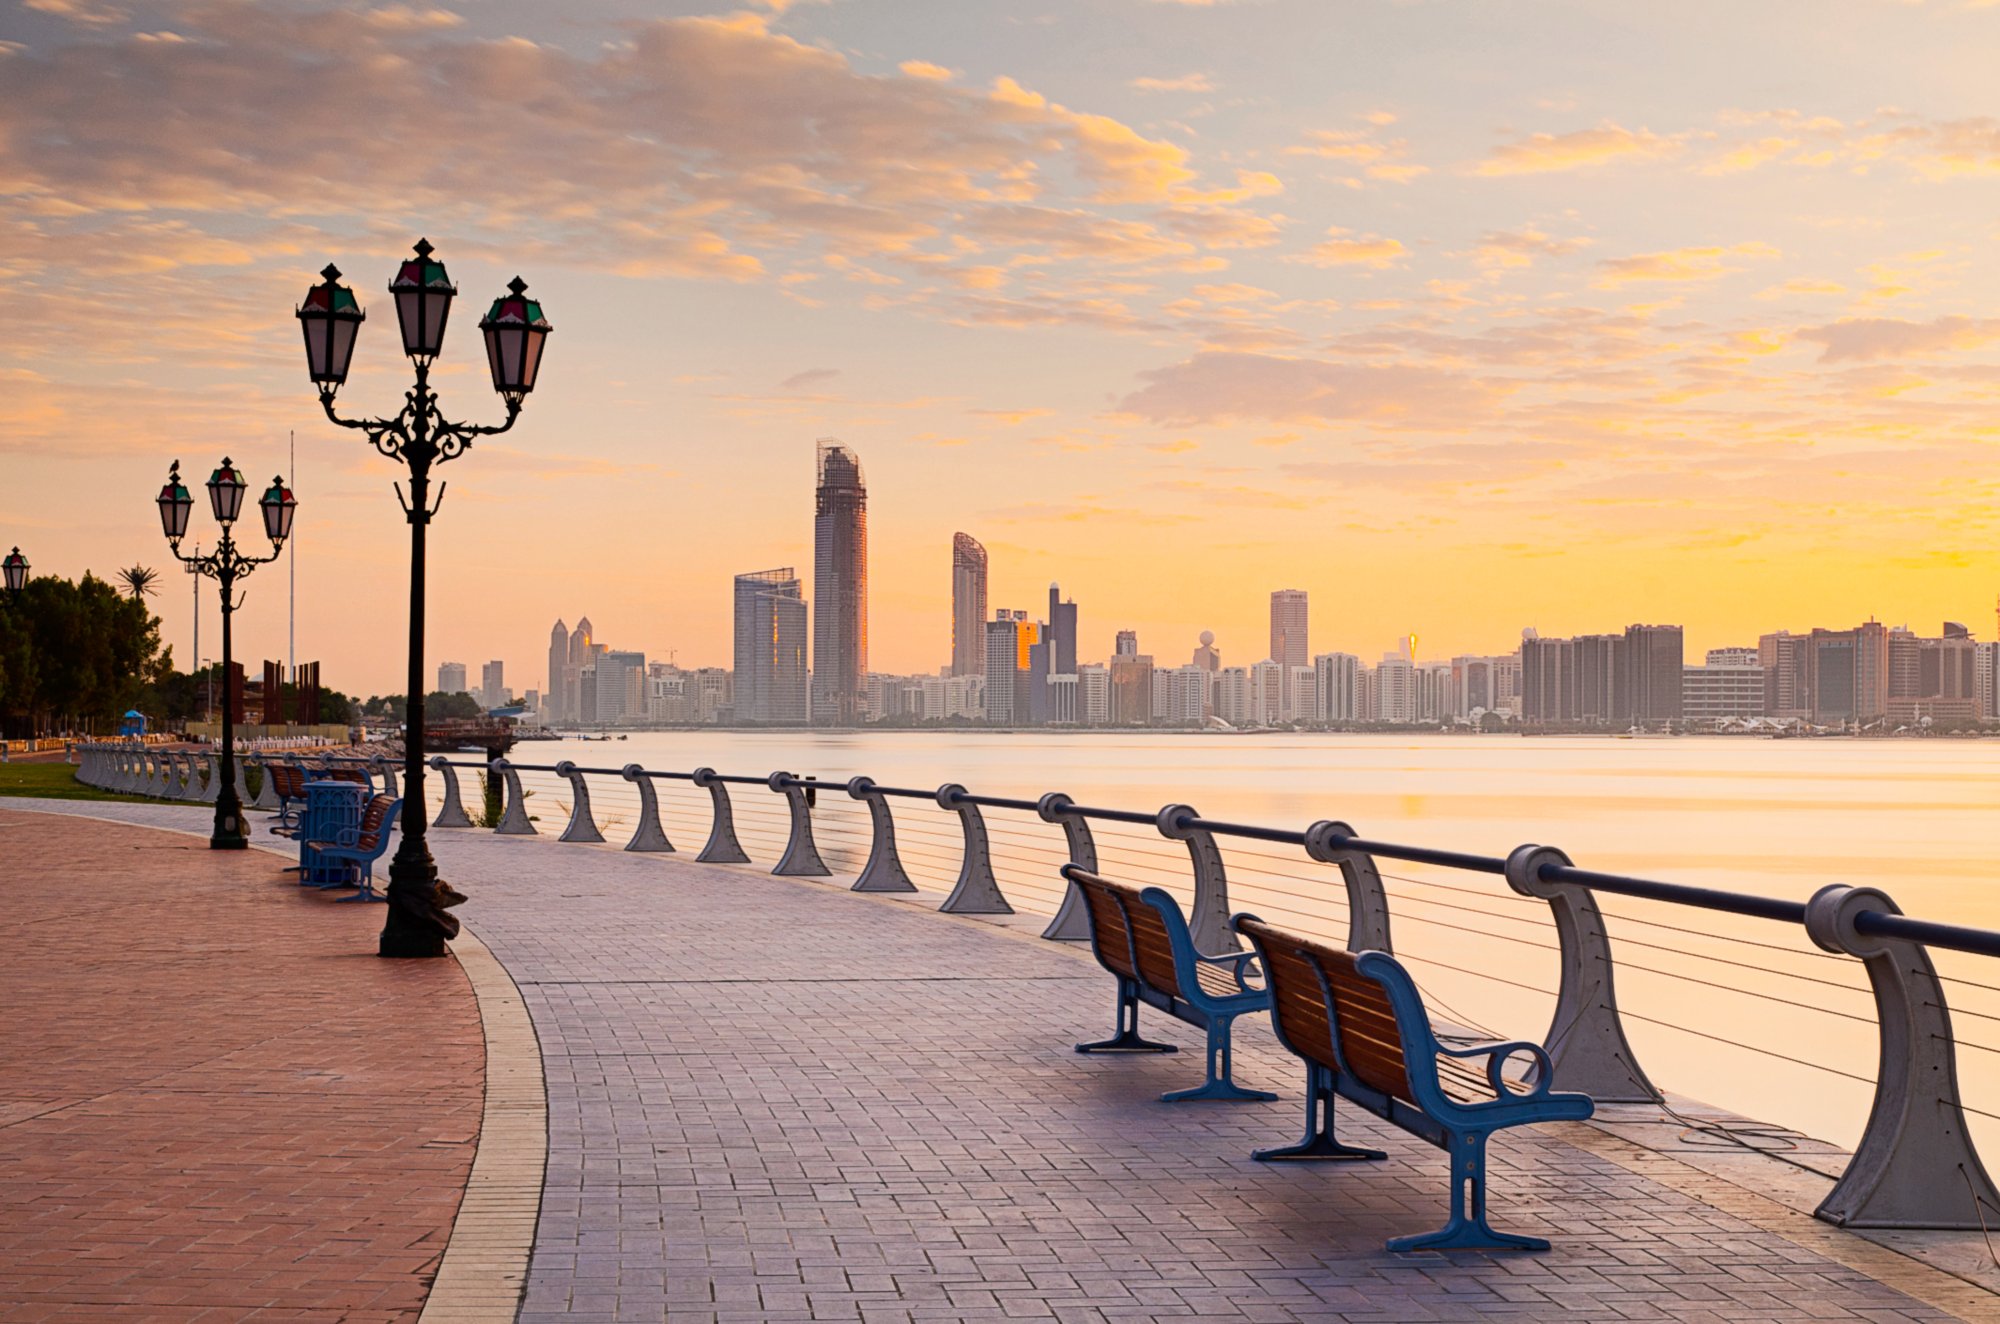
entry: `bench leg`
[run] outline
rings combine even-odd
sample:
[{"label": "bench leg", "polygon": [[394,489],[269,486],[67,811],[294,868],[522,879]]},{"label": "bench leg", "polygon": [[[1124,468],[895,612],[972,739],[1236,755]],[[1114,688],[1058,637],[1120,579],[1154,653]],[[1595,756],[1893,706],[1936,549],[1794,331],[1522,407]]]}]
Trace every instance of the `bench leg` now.
[{"label": "bench leg", "polygon": [[1543,1239],[1496,1232],[1487,1224],[1485,1206],[1485,1134],[1476,1132],[1454,1137],[1448,1151],[1452,1162],[1451,1218],[1445,1227],[1433,1233],[1389,1239],[1385,1244],[1391,1252],[1463,1250],[1470,1251],[1520,1250],[1539,1251],[1549,1250],[1549,1243]]},{"label": "bench leg", "polygon": [[1259,1161],[1322,1160],[1383,1160],[1388,1156],[1382,1151],[1345,1145],[1336,1139],[1334,1133],[1334,1099],[1331,1070],[1317,1063],[1308,1062],[1306,1098],[1306,1124],[1304,1138],[1296,1145],[1253,1151],[1252,1158]]},{"label": "bench leg", "polygon": [[1233,1016],[1211,1016],[1207,1028],[1207,1078],[1202,1086],[1167,1093],[1161,1096],[1164,1103],[1198,1100],[1237,1101],[1274,1101],[1277,1096],[1269,1092],[1246,1089],[1235,1084],[1231,1076],[1232,1067],[1230,1033]]},{"label": "bench leg", "polygon": [[1116,1032],[1113,1038],[1102,1041],[1075,1045],[1075,1051],[1079,1053],[1112,1052],[1136,1052],[1173,1053],[1179,1051],[1176,1045],[1145,1040],[1138,1033],[1138,1002],[1136,991],[1128,981],[1120,980],[1115,1014]]}]

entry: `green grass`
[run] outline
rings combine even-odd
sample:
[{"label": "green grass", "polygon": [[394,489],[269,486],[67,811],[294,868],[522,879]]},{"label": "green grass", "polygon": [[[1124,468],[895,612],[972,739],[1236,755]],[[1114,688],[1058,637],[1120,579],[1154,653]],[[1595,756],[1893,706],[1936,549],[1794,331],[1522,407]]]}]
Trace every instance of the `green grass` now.
[{"label": "green grass", "polygon": [[108,801],[129,801],[139,798],[118,795],[81,784],[75,780],[76,768],[59,760],[50,762],[12,762],[0,765],[0,796],[29,796],[64,799]]}]

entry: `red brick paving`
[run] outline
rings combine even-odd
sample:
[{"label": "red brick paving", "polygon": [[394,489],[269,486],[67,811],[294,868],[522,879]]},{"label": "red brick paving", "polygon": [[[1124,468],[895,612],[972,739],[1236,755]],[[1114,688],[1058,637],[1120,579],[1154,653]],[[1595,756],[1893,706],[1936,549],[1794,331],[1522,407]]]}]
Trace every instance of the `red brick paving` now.
[{"label": "red brick paving", "polygon": [[456,961],[384,962],[373,955],[381,907],[335,904],[332,895],[299,890],[265,852],[220,853],[179,834],[0,809],[0,1320],[206,1323],[246,1319],[358,1324],[417,1319],[469,1173],[481,1115],[484,1061],[478,1008]]}]

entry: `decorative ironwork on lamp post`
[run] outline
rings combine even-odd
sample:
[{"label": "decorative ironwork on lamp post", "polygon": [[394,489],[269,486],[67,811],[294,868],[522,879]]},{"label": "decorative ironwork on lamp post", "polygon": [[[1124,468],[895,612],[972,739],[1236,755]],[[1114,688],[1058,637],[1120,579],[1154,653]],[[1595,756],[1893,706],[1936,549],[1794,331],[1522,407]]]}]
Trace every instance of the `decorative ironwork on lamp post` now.
[{"label": "decorative ironwork on lamp post", "polygon": [[181,480],[177,459],[156,501],[164,533],[174,556],[194,574],[216,579],[220,587],[222,622],[222,662],[225,679],[216,809],[210,844],[212,849],[244,850],[248,845],[235,778],[233,707],[228,683],[233,670],[231,619],[235,608],[235,583],[261,565],[276,560],[290,532],[297,501],[279,476],[258,502],[273,550],[269,557],[250,557],[238,552],[231,528],[240,515],[247,483],[227,456],[206,483],[213,513],[223,530],[214,552],[190,557],[179,553],[194,502],[191,493]]},{"label": "decorative ironwork on lamp post", "polygon": [[440,879],[427,844],[423,789],[425,770],[424,656],[426,530],[438,507],[429,495],[430,468],[463,455],[475,438],[509,431],[536,381],[544,342],[552,327],[517,276],[481,322],[494,388],[505,401],[506,419],[500,425],[472,425],[443,419],[427,378],[440,349],[451,303],[457,292],[427,241],[421,238],[388,287],[395,298],[404,350],[415,368],[415,382],[400,413],[388,418],[350,419],[337,415],[334,397],[345,379],[364,312],[331,264],[298,308],[313,381],[328,419],[341,427],[361,430],[379,452],[408,466],[410,487],[408,500],[397,490],[412,532],[404,792],[399,845],[389,870],[388,905],[378,953],[385,957],[439,957],[460,926],[447,909],[466,898]]}]

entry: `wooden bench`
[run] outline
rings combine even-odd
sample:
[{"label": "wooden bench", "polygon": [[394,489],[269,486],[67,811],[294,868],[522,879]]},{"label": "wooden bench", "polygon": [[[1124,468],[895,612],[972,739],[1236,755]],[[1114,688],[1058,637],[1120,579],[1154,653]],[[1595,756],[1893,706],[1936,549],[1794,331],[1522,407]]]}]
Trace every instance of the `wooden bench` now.
[{"label": "wooden bench", "polygon": [[[1548,1241],[1494,1231],[1486,1222],[1486,1140],[1493,1131],[1531,1123],[1589,1118],[1595,1110],[1589,1095],[1550,1092],[1551,1062],[1541,1046],[1524,1041],[1446,1048],[1435,1035],[1415,983],[1399,963],[1381,951],[1349,952],[1269,925],[1250,914],[1238,914],[1231,924],[1263,959],[1277,1037],[1307,1063],[1307,1134],[1299,1145],[1256,1153],[1258,1159],[1383,1158],[1383,1153],[1343,1146],[1333,1137],[1332,1114],[1335,1093],[1448,1152],[1451,1165],[1450,1220],[1437,1232],[1388,1239],[1388,1250],[1546,1250]],[[1509,1079],[1502,1073],[1507,1060],[1518,1053],[1532,1058],[1532,1085]]]},{"label": "wooden bench", "polygon": [[285,762],[266,762],[263,768],[264,775],[271,780],[273,794],[278,801],[277,819],[269,829],[275,835],[290,837],[297,831],[305,803],[305,771],[296,764]]},{"label": "wooden bench", "polygon": [[358,827],[341,829],[333,841],[308,841],[307,846],[318,853],[323,860],[344,861],[359,869],[358,893],[342,901],[386,900],[372,888],[372,864],[386,852],[395,818],[402,804],[401,799],[379,794],[370,799],[364,809],[362,819]]},{"label": "wooden bench", "polygon": [[1174,899],[1159,888],[1136,889],[1112,882],[1071,864],[1061,872],[1083,892],[1092,948],[1101,965],[1117,979],[1116,1033],[1110,1040],[1076,1045],[1076,1052],[1176,1052],[1176,1046],[1144,1040],[1138,1033],[1138,1006],[1142,1002],[1207,1031],[1207,1077],[1203,1085],[1162,1095],[1163,1101],[1208,1100],[1263,1101],[1274,1099],[1275,1094],[1242,1088],[1231,1080],[1230,1026],[1237,1016],[1269,1007],[1269,993],[1248,983],[1245,967],[1256,958],[1253,951],[1210,956],[1196,952],[1185,918]]}]

